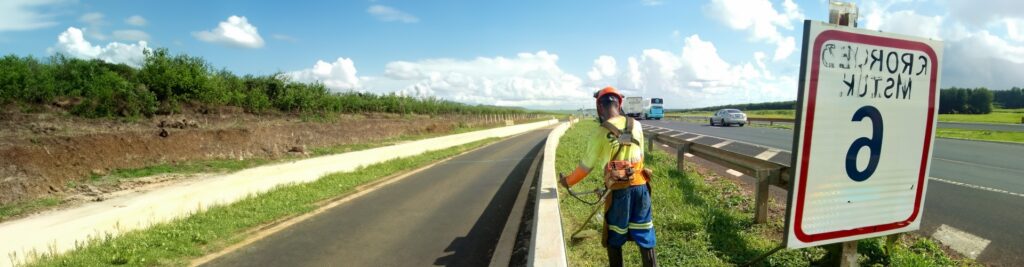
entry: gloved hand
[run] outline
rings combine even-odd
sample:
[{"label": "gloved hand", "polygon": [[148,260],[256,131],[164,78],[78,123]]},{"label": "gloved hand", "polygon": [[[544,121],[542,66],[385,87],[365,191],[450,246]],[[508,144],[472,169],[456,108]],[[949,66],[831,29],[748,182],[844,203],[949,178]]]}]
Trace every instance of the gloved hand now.
[{"label": "gloved hand", "polygon": [[566,188],[567,188],[571,187],[569,186],[566,178],[568,177],[562,173],[558,173],[558,177],[559,177],[558,181],[560,185]]}]

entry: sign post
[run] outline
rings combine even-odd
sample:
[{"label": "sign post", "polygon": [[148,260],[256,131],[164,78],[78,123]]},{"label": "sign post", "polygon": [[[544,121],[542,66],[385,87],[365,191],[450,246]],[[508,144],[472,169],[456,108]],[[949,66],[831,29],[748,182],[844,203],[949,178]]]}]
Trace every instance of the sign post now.
[{"label": "sign post", "polygon": [[936,118],[942,47],[939,41],[854,28],[821,22],[805,21],[798,104],[793,150],[793,180],[787,213],[785,245],[789,248],[799,248],[844,242],[916,230],[920,226],[931,158]]}]

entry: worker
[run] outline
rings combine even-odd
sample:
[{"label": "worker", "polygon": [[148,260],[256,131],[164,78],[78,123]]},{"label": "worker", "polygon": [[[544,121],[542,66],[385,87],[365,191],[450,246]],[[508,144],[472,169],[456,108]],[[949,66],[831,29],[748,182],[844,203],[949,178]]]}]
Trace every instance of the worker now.
[{"label": "worker", "polygon": [[643,132],[639,122],[624,116],[622,110],[623,95],[613,87],[607,87],[595,93],[598,119],[602,126],[589,129],[588,148],[584,157],[573,172],[566,176],[560,175],[560,184],[567,188],[576,184],[586,177],[594,168],[603,168],[607,190],[612,190],[605,202],[605,227],[603,244],[607,249],[610,266],[623,266],[622,247],[628,240],[632,240],[638,245],[644,266],[657,266],[654,247],[656,243],[655,232],[653,225],[649,181],[651,171],[644,169]]}]

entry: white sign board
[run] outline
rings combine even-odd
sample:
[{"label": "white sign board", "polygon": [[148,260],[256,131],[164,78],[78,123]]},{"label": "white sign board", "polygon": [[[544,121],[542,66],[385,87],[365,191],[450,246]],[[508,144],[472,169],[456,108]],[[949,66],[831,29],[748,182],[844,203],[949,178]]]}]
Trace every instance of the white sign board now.
[{"label": "white sign board", "polygon": [[797,126],[794,133],[793,166],[794,172],[788,210],[786,243],[788,248],[800,248],[874,237],[919,229],[927,184],[936,120],[942,46],[938,41],[816,22],[805,21]]}]

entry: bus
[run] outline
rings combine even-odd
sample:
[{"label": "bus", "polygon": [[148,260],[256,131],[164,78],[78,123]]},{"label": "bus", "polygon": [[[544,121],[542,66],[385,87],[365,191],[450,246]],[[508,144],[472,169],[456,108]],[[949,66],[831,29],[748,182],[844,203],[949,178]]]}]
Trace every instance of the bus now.
[{"label": "bus", "polygon": [[648,102],[648,107],[645,108],[644,119],[649,119],[660,120],[664,117],[663,102],[663,98],[651,98]]}]

